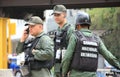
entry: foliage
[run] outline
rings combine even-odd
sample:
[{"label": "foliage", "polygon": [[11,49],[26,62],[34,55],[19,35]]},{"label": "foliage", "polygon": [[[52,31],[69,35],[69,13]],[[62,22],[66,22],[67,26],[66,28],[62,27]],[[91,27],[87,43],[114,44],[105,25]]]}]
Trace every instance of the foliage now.
[{"label": "foliage", "polygon": [[105,32],[107,33],[102,37],[104,41],[106,46],[119,60],[120,62],[120,54],[117,53],[120,53],[120,7],[111,7],[109,8],[94,8],[88,11],[86,11],[90,14],[92,23],[91,29],[103,29],[108,30],[106,31],[112,30],[112,32],[107,32],[109,33]]},{"label": "foliage", "polygon": [[117,22],[120,22],[120,7],[112,7],[110,8],[95,8],[88,11],[88,13],[89,13],[91,17],[92,25],[91,29],[107,29],[114,28],[119,25],[120,25],[120,23]]}]

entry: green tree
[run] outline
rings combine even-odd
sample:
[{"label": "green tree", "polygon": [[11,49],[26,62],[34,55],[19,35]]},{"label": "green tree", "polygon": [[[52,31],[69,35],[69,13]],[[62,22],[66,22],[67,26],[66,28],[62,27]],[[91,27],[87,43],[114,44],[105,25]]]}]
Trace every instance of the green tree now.
[{"label": "green tree", "polygon": [[120,7],[111,7],[109,8],[93,8],[93,9],[86,11],[90,14],[92,23],[91,29],[103,29],[107,30],[107,31],[103,37],[102,37],[105,43],[105,44],[107,47],[119,60],[120,62],[120,54],[117,53],[120,53]]}]

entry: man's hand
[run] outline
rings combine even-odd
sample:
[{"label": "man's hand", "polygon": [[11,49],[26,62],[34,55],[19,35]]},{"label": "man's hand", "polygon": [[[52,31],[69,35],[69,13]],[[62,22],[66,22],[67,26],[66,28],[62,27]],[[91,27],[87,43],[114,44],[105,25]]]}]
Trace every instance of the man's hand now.
[{"label": "man's hand", "polygon": [[32,51],[32,55],[33,54],[36,52],[34,48]]},{"label": "man's hand", "polygon": [[23,32],[22,37],[21,36],[20,42],[23,42],[28,38],[29,34],[28,35],[26,29],[27,31],[27,27]]},{"label": "man's hand", "polygon": [[24,65],[25,61],[21,61],[20,64],[22,67]]}]

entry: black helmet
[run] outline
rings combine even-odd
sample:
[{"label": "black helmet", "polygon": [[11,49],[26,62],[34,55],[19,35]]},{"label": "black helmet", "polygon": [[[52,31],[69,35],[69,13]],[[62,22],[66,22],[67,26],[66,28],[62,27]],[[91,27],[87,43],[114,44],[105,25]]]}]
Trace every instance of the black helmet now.
[{"label": "black helmet", "polygon": [[90,27],[91,23],[91,20],[89,14],[88,14],[84,12],[79,12],[76,19],[76,25],[80,25],[78,24],[83,25],[89,25]]}]

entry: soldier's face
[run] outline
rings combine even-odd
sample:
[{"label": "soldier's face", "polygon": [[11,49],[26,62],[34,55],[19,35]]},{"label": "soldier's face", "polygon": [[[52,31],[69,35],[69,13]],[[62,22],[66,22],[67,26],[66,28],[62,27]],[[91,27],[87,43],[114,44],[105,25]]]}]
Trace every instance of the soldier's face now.
[{"label": "soldier's face", "polygon": [[36,36],[41,32],[43,31],[43,26],[41,24],[38,24],[34,25],[30,25],[29,28],[29,32],[32,36]]},{"label": "soldier's face", "polygon": [[60,24],[64,22],[66,15],[65,13],[55,13],[54,16],[54,18],[57,24]]}]

